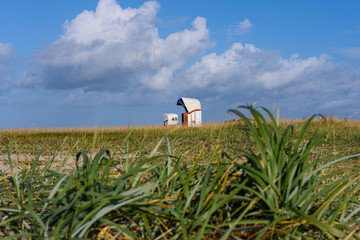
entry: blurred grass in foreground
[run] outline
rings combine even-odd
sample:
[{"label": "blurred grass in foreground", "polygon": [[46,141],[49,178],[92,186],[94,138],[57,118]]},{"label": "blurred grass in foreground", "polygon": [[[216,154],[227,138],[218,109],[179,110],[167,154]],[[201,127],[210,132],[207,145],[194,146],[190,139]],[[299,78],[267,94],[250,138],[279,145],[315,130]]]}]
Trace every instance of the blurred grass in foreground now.
[{"label": "blurred grass in foreground", "polygon": [[102,239],[236,239],[240,238],[323,239],[359,239],[360,214],[359,161],[358,155],[342,157],[360,152],[360,122],[324,118],[294,121],[275,119],[270,112],[260,112],[252,106],[245,106],[246,112],[232,111],[243,120],[226,123],[205,125],[200,128],[169,128],[161,127],[93,129],[21,130],[6,130],[0,132],[1,159],[2,165],[0,180],[0,237],[43,239],[79,238]]}]

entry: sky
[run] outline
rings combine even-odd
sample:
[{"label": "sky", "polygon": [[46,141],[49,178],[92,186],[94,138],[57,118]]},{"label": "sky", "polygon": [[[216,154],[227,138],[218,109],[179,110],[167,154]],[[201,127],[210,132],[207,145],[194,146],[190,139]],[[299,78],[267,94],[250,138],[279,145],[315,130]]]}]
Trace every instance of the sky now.
[{"label": "sky", "polygon": [[175,104],[180,97],[198,98],[202,105],[203,122],[217,122],[234,119],[226,110],[259,101],[257,105],[266,107],[272,111],[279,106],[282,118],[303,119],[316,113],[343,118],[360,119],[360,2],[356,0],[342,1],[317,1],[213,0],[167,0],[151,1],[129,0],[2,0],[0,7],[0,129],[13,128],[30,128],[79,127],[136,125],[159,125],[163,123],[163,113],[176,113],[180,116],[184,109]]}]

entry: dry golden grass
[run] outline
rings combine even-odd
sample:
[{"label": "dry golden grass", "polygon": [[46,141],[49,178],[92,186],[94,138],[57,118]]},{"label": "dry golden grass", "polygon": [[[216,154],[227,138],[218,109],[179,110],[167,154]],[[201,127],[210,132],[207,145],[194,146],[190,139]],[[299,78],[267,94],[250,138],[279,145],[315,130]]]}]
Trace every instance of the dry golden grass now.
[{"label": "dry golden grass", "polygon": [[[317,223],[291,214],[274,225],[274,231],[270,231],[264,224],[269,224],[269,213],[276,213],[270,208],[263,212],[258,198],[241,181],[245,168],[239,170],[235,167],[247,160],[239,148],[258,155],[259,149],[254,135],[244,121],[237,120],[229,122],[205,124],[201,127],[190,127],[137,126],[132,128],[123,126],[90,128],[22,129],[8,129],[0,131],[0,181],[3,196],[0,200],[0,218],[6,222],[0,223],[0,230],[7,234],[31,234],[23,236],[42,237],[47,236],[68,238],[74,236],[93,238],[115,238],[119,239],[164,237],[168,239],[200,235],[204,239],[218,238],[227,234],[230,238],[235,236],[254,237],[265,231],[263,237],[286,236],[284,229],[297,226],[301,231],[305,230],[314,235],[319,234]],[[360,121],[341,120],[333,118],[313,120],[301,141],[300,147],[305,148],[311,139],[318,138],[313,134],[324,135],[323,143],[311,149],[309,160],[314,161],[319,157],[332,156],[336,158],[360,152]],[[344,169],[348,169],[327,179],[321,184],[324,189],[347,174],[356,173],[360,167],[359,158],[352,158],[323,169],[320,176],[324,177],[329,173]],[[291,120],[283,119],[278,126],[282,132],[289,124],[293,125],[289,138],[289,143],[295,144],[297,138],[305,124],[305,120]],[[110,149],[111,165],[107,167],[96,153],[103,148]],[[345,236],[330,225],[325,228],[333,232],[334,236]],[[320,197],[310,206],[319,207],[322,201]],[[359,196],[359,189],[355,182],[353,187],[355,196]],[[235,222],[242,214],[248,223]],[[86,152],[90,160],[87,164],[85,155],[77,155],[80,151]],[[10,158],[19,175],[10,169]],[[17,216],[13,209],[25,209],[31,213],[19,211]],[[258,167],[265,167],[266,162],[260,159]],[[247,215],[251,205],[255,209],[253,214]],[[340,230],[347,234],[351,231],[345,227]],[[110,206],[122,206],[108,211]],[[99,220],[89,225],[96,216]],[[263,192],[268,191],[268,187],[264,187]],[[294,236],[301,233],[293,232]],[[127,199],[123,206],[123,199]],[[99,212],[105,215],[99,216]]]}]

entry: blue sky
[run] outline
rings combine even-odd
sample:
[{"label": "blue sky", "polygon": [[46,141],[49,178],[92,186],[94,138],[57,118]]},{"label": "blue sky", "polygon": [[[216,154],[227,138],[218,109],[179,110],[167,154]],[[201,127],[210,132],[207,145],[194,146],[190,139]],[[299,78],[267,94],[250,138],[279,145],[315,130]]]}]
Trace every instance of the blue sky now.
[{"label": "blue sky", "polygon": [[[225,111],[239,105],[261,100],[260,104],[272,109],[274,104],[280,107],[282,118],[302,118],[318,113],[344,118],[360,111],[360,26],[360,1],[203,1],[174,0],[168,1],[62,0],[4,0],[0,8],[0,128],[19,127],[48,127],[109,126],[125,125],[129,122],[141,124],[162,124],[162,114],[172,112],[180,115],[184,110],[175,104],[179,97],[197,97],[202,103],[204,122],[214,122],[232,119]],[[360,114],[354,114],[353,119],[359,119]]]}]

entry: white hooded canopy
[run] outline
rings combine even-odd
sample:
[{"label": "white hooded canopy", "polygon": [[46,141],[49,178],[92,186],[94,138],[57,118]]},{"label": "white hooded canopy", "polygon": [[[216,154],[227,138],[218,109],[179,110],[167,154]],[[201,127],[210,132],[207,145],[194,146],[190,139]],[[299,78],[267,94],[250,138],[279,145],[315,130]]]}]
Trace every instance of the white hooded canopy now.
[{"label": "white hooded canopy", "polygon": [[180,98],[177,102],[177,105],[183,106],[185,109],[185,111],[189,113],[195,110],[201,110],[201,105],[199,100],[197,99],[192,98],[188,98],[182,97],[184,98]]},{"label": "white hooded canopy", "polygon": [[182,125],[185,126],[201,126],[202,122],[201,111],[201,105],[199,100],[192,98],[183,98],[185,97],[181,98],[177,101],[177,105],[183,106],[186,112],[182,114]]}]

